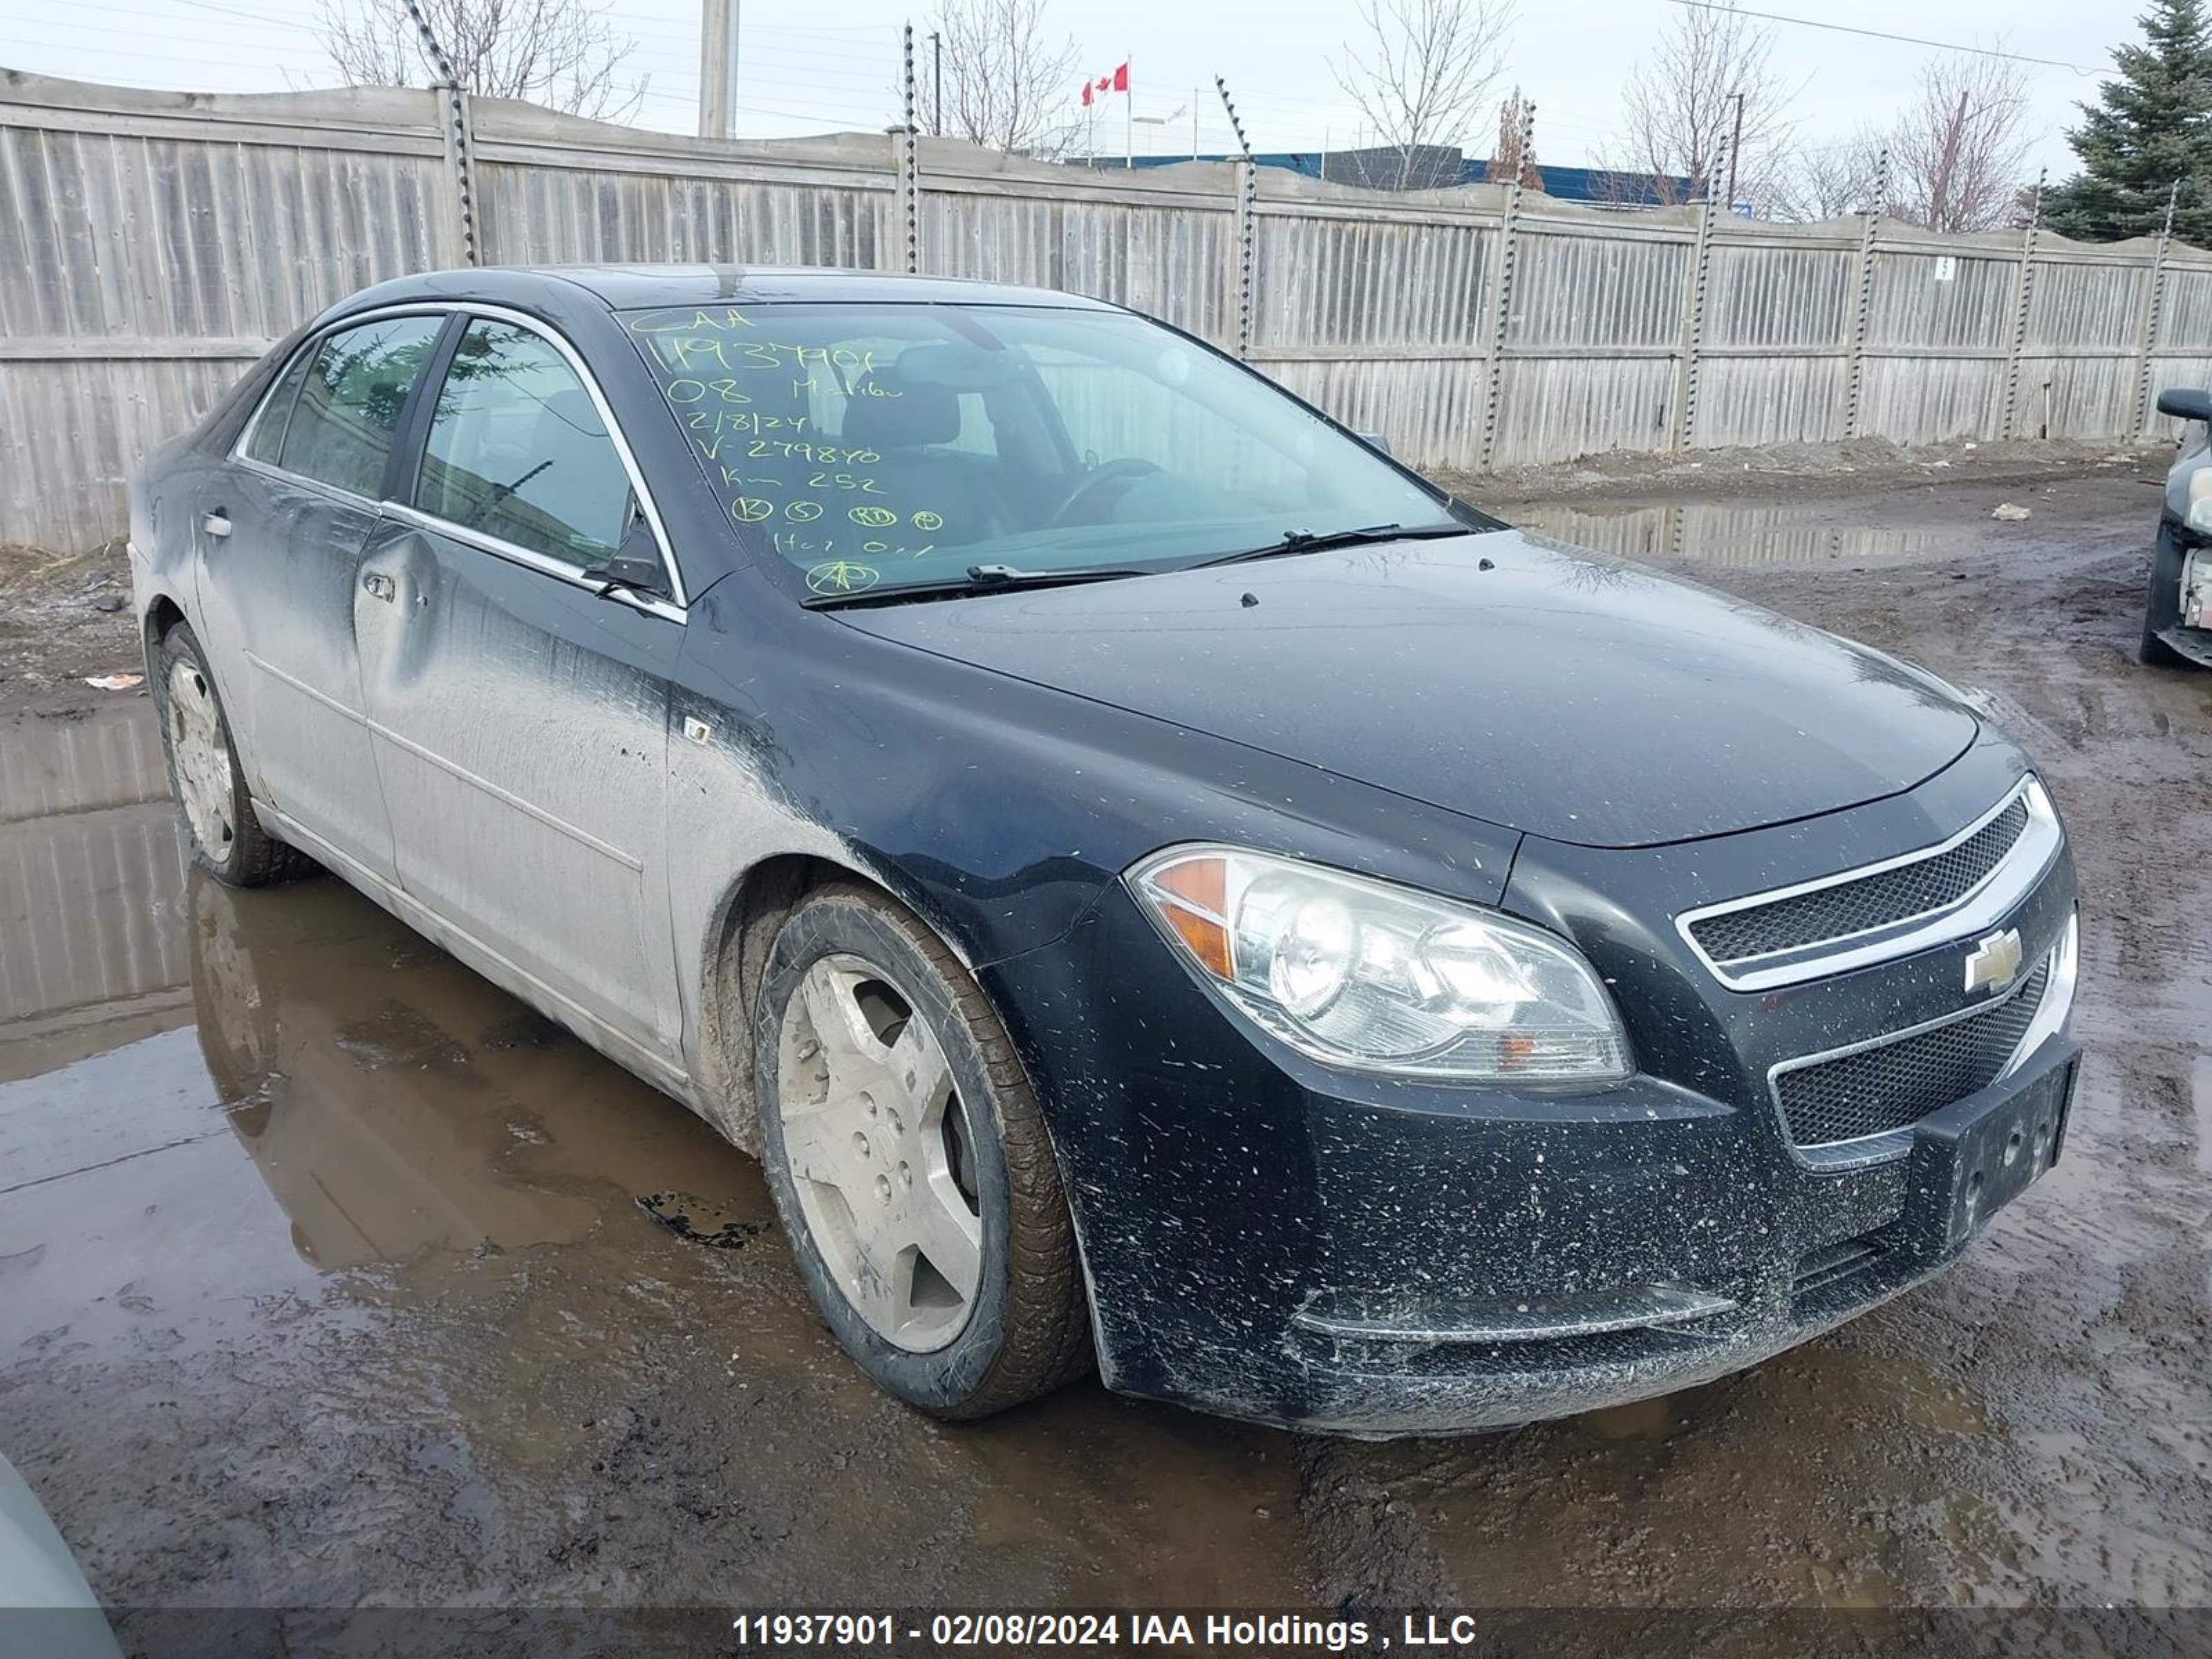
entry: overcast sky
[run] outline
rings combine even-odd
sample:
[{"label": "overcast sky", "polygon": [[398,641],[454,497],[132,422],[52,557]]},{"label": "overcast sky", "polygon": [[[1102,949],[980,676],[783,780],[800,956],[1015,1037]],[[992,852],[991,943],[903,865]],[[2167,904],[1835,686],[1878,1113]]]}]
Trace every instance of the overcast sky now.
[{"label": "overcast sky", "polygon": [[[1264,5],[1169,0],[1048,0],[1053,27],[1078,43],[1080,70],[1098,75],[1131,59],[1135,148],[1189,153],[1194,88],[1201,149],[1226,149],[1231,138],[1210,84],[1216,71],[1227,76],[1256,148],[1301,149],[1352,144],[1360,119],[1330,72],[1359,26],[1351,1],[1285,0]],[[316,0],[0,0],[0,65],[89,80],[185,89],[250,91],[333,84],[336,78],[312,27]],[[899,25],[910,19],[926,31],[927,9],[878,0],[741,0],[740,135],[757,137],[882,125],[896,111]],[[2075,164],[2062,134],[2110,66],[2111,47],[2137,34],[2135,3],[2082,0],[1761,0],[1759,9],[1970,46],[1994,46],[2084,67],[2032,69],[2038,145],[2029,161],[2063,177]],[[1537,155],[1548,162],[1583,163],[1617,131],[1614,106],[1622,81],[1680,14],[1673,0],[1525,0],[1511,41],[1508,73],[1538,105]],[[1909,95],[1930,48],[1773,22],[1774,66],[1802,89],[1795,109],[1802,137],[1832,142],[1888,114]],[[635,41],[634,71],[649,81],[640,122],[675,131],[696,128],[698,0],[612,0],[607,14]],[[1118,98],[1100,125],[1100,147],[1118,154],[1124,139]]]}]

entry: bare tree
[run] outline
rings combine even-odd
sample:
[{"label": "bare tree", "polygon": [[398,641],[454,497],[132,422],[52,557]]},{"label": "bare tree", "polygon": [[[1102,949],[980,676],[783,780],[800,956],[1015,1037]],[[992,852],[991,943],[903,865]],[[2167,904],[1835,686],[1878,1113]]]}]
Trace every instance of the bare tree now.
[{"label": "bare tree", "polygon": [[1484,174],[1487,182],[1510,183],[1516,179],[1524,188],[1541,190],[1543,179],[1535,158],[1535,148],[1533,137],[1533,107],[1516,88],[1511,96],[1499,106],[1498,138]]},{"label": "bare tree", "polygon": [[1871,210],[1878,204],[1884,136],[1863,129],[1849,138],[1827,143],[1801,146],[1789,154],[1773,171],[1767,199],[1774,217],[1803,222],[1814,222]]},{"label": "bare tree", "polygon": [[1070,149],[1079,128],[1069,112],[1078,88],[1072,78],[1078,52],[1071,37],[1062,36],[1056,45],[1045,27],[1045,0],[940,0],[931,26],[941,35],[949,131],[988,149],[1051,157]]},{"label": "bare tree", "polygon": [[1513,0],[1361,0],[1359,15],[1365,25],[1370,51],[1364,56],[1346,44],[1344,62],[1332,66],[1340,85],[1387,144],[1401,152],[1395,187],[1407,188],[1414,180],[1416,152],[1426,147],[1462,148],[1502,70],[1504,40],[1514,21]]},{"label": "bare tree", "polygon": [[[612,28],[602,9],[582,0],[418,0],[462,87],[472,93],[525,100],[594,118],[620,120],[634,113],[645,95],[646,77],[627,82],[619,72],[636,43]],[[411,19],[399,0],[321,0],[316,31],[337,71],[355,84],[405,85],[436,76]]]},{"label": "bare tree", "polygon": [[1678,10],[1658,46],[1633,71],[1622,94],[1620,124],[1625,137],[1600,154],[1600,168],[1638,199],[1665,206],[1704,198],[1725,184],[1732,166],[1737,194],[1757,201],[1768,197],[1776,161],[1792,130],[1786,112],[1799,88],[1786,84],[1771,66],[1771,32],[1732,8],[1686,4]]},{"label": "bare tree", "polygon": [[2025,66],[2006,59],[1954,54],[1933,60],[1923,70],[1919,95],[1901,116],[1890,138],[1893,210],[1899,216],[1936,231],[1963,232],[1996,228],[2008,223],[2033,136],[2027,128],[2030,109],[2028,77]]}]

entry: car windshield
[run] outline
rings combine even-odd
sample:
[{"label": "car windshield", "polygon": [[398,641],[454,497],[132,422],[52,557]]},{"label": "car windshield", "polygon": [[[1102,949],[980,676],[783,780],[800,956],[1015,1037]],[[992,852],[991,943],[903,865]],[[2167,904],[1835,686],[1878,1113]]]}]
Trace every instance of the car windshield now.
[{"label": "car windshield", "polygon": [[990,581],[1172,568],[1279,543],[1395,526],[1414,532],[1453,523],[1443,501],[1256,376],[1168,330],[1124,312],[1042,307],[781,303],[628,312],[623,319],[733,522],[766,540],[817,598],[834,599]]}]

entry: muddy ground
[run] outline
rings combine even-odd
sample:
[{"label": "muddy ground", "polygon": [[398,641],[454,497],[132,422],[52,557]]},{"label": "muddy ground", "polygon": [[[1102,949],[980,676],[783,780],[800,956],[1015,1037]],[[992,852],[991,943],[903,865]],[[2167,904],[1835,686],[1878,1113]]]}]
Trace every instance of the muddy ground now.
[{"label": "muddy ground", "polygon": [[[1814,468],[1570,468],[1471,493],[1526,524],[1667,566],[1920,661],[1972,690],[2031,751],[2069,816],[2084,889],[2083,1082],[2068,1157],[1938,1283],[1748,1374],[1671,1398],[1486,1438],[1368,1445],[1300,1437],[1110,1398],[1091,1382],[981,1426],[938,1426],[862,1382],[812,1316],[754,1168],[688,1115],[489,988],[332,879],[245,895],[183,877],[143,696],[89,690],[81,676],[136,665],[128,618],[99,611],[116,562],[82,559],[0,584],[0,1443],[47,1504],[134,1649],[234,1651],[176,1607],[1115,1604],[1602,1608],[2074,1607],[2212,1605],[2212,674],[2147,670],[2133,659],[2161,454],[1957,454],[1946,467],[1878,456]],[[1678,1633],[1664,1624],[1621,1626],[1623,1650],[1659,1651]],[[314,1615],[292,1614],[283,1651],[313,1651]],[[2172,1651],[2202,1651],[2203,1621],[2159,1635]]]}]

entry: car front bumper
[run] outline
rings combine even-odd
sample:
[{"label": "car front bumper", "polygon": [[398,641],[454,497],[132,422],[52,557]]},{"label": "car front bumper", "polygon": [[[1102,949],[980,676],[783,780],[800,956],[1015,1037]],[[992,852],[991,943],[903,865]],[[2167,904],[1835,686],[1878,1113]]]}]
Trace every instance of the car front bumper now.
[{"label": "car front bumper", "polygon": [[[1760,1267],[1724,1282],[1733,1296],[1665,1279],[1540,1297],[1386,1298],[1363,1305],[1337,1298],[1312,1302],[1292,1316],[1279,1348],[1283,1365],[1255,1367],[1249,1353],[1190,1346],[1175,1354],[1163,1388],[1138,1390],[1283,1425],[1358,1437],[1452,1434],[1497,1428],[1626,1403],[1698,1385],[1755,1364],[1851,1319],[1933,1276],[1966,1248],[1995,1209],[1985,1200],[1961,1224],[1966,1194],[1978,1173],[1986,1190],[2016,1122],[2028,1142],[2039,1121],[2051,1125],[2045,1147],[2003,1195],[2008,1200],[2050,1168],[2062,1146],[2079,1049],[2054,1040],[2032,1064],[1918,1131],[1911,1156],[1888,1166],[1888,1178],[1858,1198],[1886,1218],[1859,1232],[1830,1239],[1833,1224],[1768,1233],[1782,1247]],[[1267,1370],[1277,1392],[1255,1399],[1249,1385]],[[1208,1382],[1237,1377],[1241,1392],[1226,1399]]]},{"label": "car front bumper", "polygon": [[[1915,1019],[1928,999],[1957,998],[1952,952],[1869,969],[1797,994],[1747,998],[1704,987],[1705,1024],[1657,999],[1623,995],[1646,1072],[1602,1089],[1508,1091],[1356,1075],[1316,1065],[1255,1032],[1200,988],[1121,890],[1104,895],[1065,939],[984,970],[1046,1104],[1083,1248],[1104,1380],[1115,1389],[1255,1420],[1358,1436],[1450,1433],[1502,1426],[1667,1394],[1753,1364],[1875,1306],[1942,1268],[2026,1182],[2057,1161],[2079,1049],[2052,1036],[1996,1083],[1918,1122],[1903,1154],[1855,1166],[1812,1168],[1791,1149],[1764,1084],[1769,1060]],[[2063,856],[2013,918],[2035,952],[2049,951],[2075,912],[2073,872]],[[1637,1024],[1639,1007],[1689,1042],[1672,1051]],[[1656,928],[1631,952],[1661,949]]]}]

